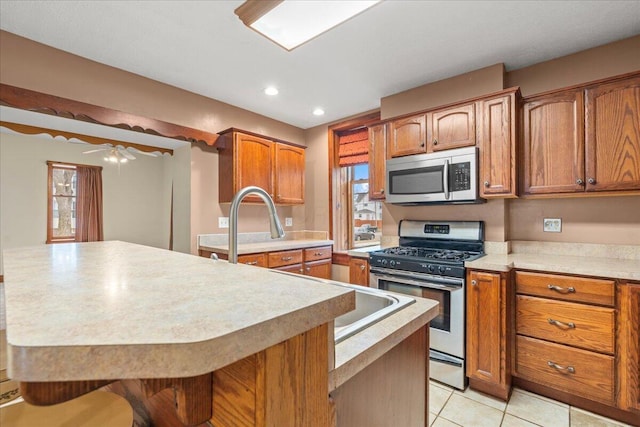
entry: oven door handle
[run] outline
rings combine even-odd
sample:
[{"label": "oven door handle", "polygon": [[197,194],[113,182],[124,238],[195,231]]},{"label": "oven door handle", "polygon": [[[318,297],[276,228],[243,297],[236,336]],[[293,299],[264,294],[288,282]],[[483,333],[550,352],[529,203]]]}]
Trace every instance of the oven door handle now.
[{"label": "oven door handle", "polygon": [[415,280],[404,277],[393,276],[376,273],[372,273],[377,277],[375,278],[386,280],[391,282],[395,282],[403,284],[411,285],[423,288],[430,288],[444,290],[449,292],[458,290],[462,288],[462,284],[457,285],[451,284],[452,285],[437,283],[431,281]]}]

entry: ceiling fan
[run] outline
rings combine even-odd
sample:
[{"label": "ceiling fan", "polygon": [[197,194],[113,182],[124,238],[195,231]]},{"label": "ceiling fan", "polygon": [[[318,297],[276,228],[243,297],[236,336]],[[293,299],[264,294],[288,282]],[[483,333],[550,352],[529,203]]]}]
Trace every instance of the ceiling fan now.
[{"label": "ceiling fan", "polygon": [[87,154],[99,152],[105,152],[104,160],[111,163],[125,163],[130,160],[134,160],[137,158],[129,151],[134,149],[136,153],[153,157],[157,157],[161,154],[156,153],[146,152],[136,149],[132,147],[125,148],[119,145],[115,147],[107,143],[104,147],[96,149],[83,152],[83,154]]}]

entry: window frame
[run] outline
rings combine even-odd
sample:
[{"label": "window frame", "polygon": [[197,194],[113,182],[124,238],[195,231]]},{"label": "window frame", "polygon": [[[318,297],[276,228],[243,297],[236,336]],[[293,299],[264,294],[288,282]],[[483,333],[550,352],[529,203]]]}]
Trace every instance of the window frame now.
[{"label": "window frame", "polygon": [[46,243],[48,244],[76,242],[76,235],[70,236],[54,236],[53,225],[53,171],[56,169],[68,169],[76,171],[76,188],[74,196],[67,196],[75,198],[77,207],[77,166],[83,166],[78,164],[52,161],[47,161],[48,170],[47,189],[47,236]]},{"label": "window frame", "polygon": [[[333,213],[338,212],[345,203],[345,197],[349,196],[351,192],[349,189],[340,188],[340,185],[345,179],[340,175],[346,173],[339,165],[339,135],[343,132],[369,126],[380,121],[380,111],[376,111],[341,122],[335,124],[328,127],[329,177],[329,233],[330,239],[334,240],[334,254],[339,255],[334,258],[334,263],[348,265],[348,258],[344,261],[344,257],[340,255],[349,250],[349,239],[353,239],[353,232],[345,230],[345,224],[339,224],[339,215]],[[348,213],[349,220],[351,220],[351,213]]]}]

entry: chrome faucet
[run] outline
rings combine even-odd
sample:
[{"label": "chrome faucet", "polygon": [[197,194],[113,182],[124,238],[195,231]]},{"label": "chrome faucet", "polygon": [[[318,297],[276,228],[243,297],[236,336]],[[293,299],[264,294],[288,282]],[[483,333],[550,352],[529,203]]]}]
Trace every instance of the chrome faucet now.
[{"label": "chrome faucet", "polygon": [[237,230],[238,210],[242,201],[247,195],[252,194],[258,195],[264,202],[267,206],[269,213],[270,226],[272,239],[283,237],[285,233],[279,220],[273,200],[267,192],[261,188],[256,186],[248,186],[238,191],[234,196],[231,202],[229,223],[229,247],[228,262],[237,264]]}]

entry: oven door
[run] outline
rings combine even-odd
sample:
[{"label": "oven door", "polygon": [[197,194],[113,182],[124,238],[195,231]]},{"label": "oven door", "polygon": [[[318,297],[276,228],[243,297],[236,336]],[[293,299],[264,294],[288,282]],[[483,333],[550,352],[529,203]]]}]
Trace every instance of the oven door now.
[{"label": "oven door", "polygon": [[431,299],[439,302],[438,315],[430,322],[430,348],[460,358],[464,358],[465,324],[464,299],[464,279],[449,278],[409,272],[383,272],[377,269],[371,269],[371,280],[373,287],[409,295]]}]

